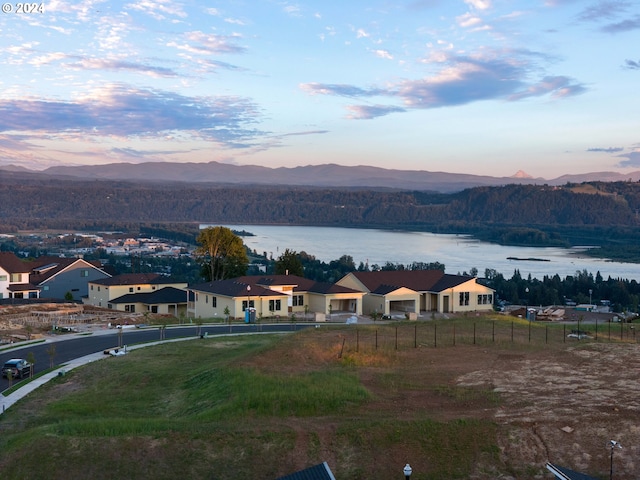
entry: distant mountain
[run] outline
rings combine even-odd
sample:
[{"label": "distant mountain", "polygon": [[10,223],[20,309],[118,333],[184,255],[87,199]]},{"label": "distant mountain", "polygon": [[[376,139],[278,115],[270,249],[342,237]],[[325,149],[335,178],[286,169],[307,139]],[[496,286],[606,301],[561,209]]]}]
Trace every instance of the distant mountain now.
[{"label": "distant mountain", "polygon": [[518,170],[518,172],[517,172],[512,176],[509,178],[515,178],[530,179],[534,178],[532,176],[522,170]]},{"label": "distant mountain", "polygon": [[497,186],[511,184],[537,184],[560,185],[570,182],[578,183],[592,180],[611,181],[640,181],[640,171],[624,174],[605,172],[577,175],[565,175],[553,180],[532,177],[521,170],[511,177],[498,177],[417,170],[398,170],[367,166],[344,166],[332,164],[272,168],[252,165],[240,166],[216,162],[202,163],[176,163],[148,162],[136,164],[121,163],[87,166],[61,166],[51,167],[41,172],[37,172],[13,166],[0,166],[0,170],[86,180],[99,180],[201,183],[314,187],[382,188],[450,193],[479,186]]}]

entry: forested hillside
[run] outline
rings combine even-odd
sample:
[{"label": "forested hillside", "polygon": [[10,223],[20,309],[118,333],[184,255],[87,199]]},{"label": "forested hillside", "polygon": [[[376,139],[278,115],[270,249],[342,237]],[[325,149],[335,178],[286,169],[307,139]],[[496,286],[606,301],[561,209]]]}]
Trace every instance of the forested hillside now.
[{"label": "forested hillside", "polygon": [[166,222],[316,225],[416,229],[444,233],[471,233],[483,239],[514,244],[548,245],[636,243],[640,229],[640,182],[594,183],[558,187],[527,185],[473,188],[452,195],[409,191],[269,187],[174,184],[143,184],[108,181],[85,182],[69,180],[44,181],[34,180],[17,182],[3,177],[0,181],[0,231],[5,232],[34,228],[105,229],[128,223],[159,223]]}]

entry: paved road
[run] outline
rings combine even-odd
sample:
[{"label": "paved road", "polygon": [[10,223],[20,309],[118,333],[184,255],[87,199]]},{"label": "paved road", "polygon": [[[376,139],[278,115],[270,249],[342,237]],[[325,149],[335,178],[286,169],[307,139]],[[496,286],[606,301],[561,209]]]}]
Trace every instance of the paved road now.
[{"label": "paved road", "polygon": [[[159,328],[125,328],[121,329],[97,329],[91,334],[74,334],[51,338],[44,342],[24,346],[0,352],[0,365],[4,364],[9,358],[27,358],[31,352],[35,359],[35,373],[45,370],[50,366],[50,356],[48,352],[55,345],[54,364],[61,365],[84,356],[122,345],[130,345],[161,340]],[[315,325],[306,323],[298,324],[245,324],[219,325],[204,325],[200,328],[202,334],[214,335],[265,332],[287,332],[300,330]],[[197,326],[179,326],[166,328],[164,338],[166,340],[193,337],[197,337]],[[2,378],[0,382],[0,392],[9,387],[8,379]]]}]

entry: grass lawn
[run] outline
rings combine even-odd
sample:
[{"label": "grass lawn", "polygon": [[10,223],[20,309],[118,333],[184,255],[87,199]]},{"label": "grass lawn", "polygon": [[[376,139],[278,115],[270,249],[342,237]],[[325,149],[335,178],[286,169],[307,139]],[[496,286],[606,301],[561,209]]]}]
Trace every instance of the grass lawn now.
[{"label": "grass lawn", "polygon": [[[456,377],[471,367],[480,368],[479,360],[532,351],[533,347],[504,340],[478,342],[468,328],[463,338],[436,348],[430,344],[431,332],[418,339],[411,324],[399,335],[389,326],[316,328],[289,335],[263,335],[211,338],[172,343],[136,350],[123,357],[107,358],[56,378],[0,416],[0,475],[2,479],[138,479],[237,479],[273,479],[327,460],[337,479],[400,479],[405,462],[414,468],[412,479],[441,479],[496,478],[499,472],[525,479],[532,469],[540,476],[545,464],[531,467],[501,454],[498,438],[501,427],[494,422],[494,412],[503,405],[501,397],[488,385],[457,385]],[[536,349],[556,353],[566,347],[558,342],[554,345],[539,344]],[[519,338],[528,338],[528,327],[518,326]],[[485,334],[495,335],[491,324],[485,324]],[[512,335],[508,325],[503,335]]]}]

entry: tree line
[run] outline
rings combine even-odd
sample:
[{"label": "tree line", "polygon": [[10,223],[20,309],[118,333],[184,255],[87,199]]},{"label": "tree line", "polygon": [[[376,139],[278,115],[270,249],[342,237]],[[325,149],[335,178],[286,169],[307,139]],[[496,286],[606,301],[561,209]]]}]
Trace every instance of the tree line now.
[{"label": "tree line", "polygon": [[189,224],[185,237],[196,238],[198,223],[224,224],[239,223],[351,226],[362,228],[395,228],[442,233],[471,234],[481,239],[504,244],[569,246],[582,244],[610,245],[620,249],[634,243],[640,231],[640,182],[595,182],[557,187],[541,185],[513,185],[472,188],[453,194],[375,189],[202,185],[134,183],[107,181],[82,181],[60,180],[49,182],[0,179],[0,231],[5,233],[42,228],[110,230],[122,228],[139,228],[142,223],[150,231],[163,230],[162,223]]}]

